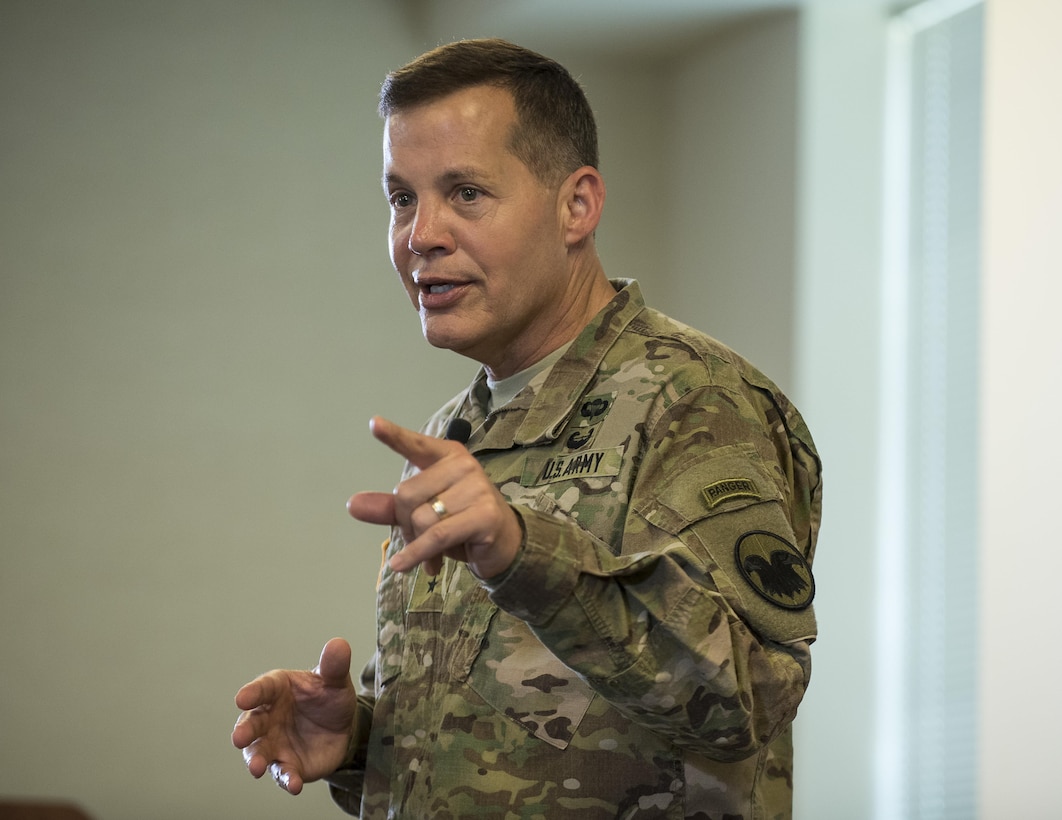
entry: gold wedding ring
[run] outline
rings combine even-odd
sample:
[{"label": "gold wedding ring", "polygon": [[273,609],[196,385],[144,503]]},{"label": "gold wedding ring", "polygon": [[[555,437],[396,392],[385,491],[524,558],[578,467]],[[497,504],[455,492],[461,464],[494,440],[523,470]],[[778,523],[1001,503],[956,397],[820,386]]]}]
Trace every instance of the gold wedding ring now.
[{"label": "gold wedding ring", "polygon": [[449,514],[447,508],[440,498],[436,497],[431,500],[430,505],[432,509],[441,520]]}]

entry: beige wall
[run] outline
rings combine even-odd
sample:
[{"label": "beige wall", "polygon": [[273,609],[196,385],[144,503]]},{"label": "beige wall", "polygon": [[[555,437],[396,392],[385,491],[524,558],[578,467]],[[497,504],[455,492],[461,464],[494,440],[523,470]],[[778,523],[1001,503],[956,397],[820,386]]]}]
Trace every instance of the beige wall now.
[{"label": "beige wall", "polygon": [[1062,541],[1054,515],[1059,505],[1062,440],[1055,430],[1054,412],[1062,400],[1059,377],[1062,347],[1059,307],[1062,303],[1062,250],[1059,243],[1062,209],[1062,116],[1055,102],[1062,94],[1057,33],[1062,30],[1062,6],[1049,0],[989,0],[986,9],[986,145],[983,310],[982,324],[981,535],[979,801],[983,820],[1016,817],[1045,820],[1062,814],[1056,771],[1058,733],[1062,728],[1062,702],[1057,695],[1062,663],[1051,639],[1061,614],[1056,579],[1062,576]]},{"label": "beige wall", "polygon": [[669,184],[665,186],[672,213],[667,228],[670,268],[667,278],[666,309],[678,318],[701,328],[740,351],[788,391],[794,390],[793,358],[798,106],[799,20],[796,14],[781,14],[755,20],[724,31],[677,64],[671,95]]},{"label": "beige wall", "polygon": [[[381,75],[440,38],[411,26],[392,3],[317,0],[313,3],[101,0],[6,0],[0,7],[0,517],[0,794],[76,799],[100,818],[328,816],[321,787],[295,800],[249,778],[229,741],[235,689],[251,675],[276,665],[312,666],[325,639],[344,634],[364,656],[374,641],[372,588],[382,533],[348,520],[342,504],[354,489],[392,487],[400,465],[367,436],[367,419],[376,412],[413,426],[472,377],[472,364],[426,347],[387,262],[375,97]],[[600,119],[609,197],[599,242],[610,274],[640,278],[651,300],[746,352],[782,382],[789,381],[793,326],[786,306],[792,275],[796,20],[784,16],[716,35],[700,50],[645,64],[599,54],[559,53],[585,81]],[[768,181],[744,189],[739,175],[762,164]],[[754,111],[742,104],[750,93],[764,100]]]},{"label": "beige wall", "polygon": [[348,520],[343,504],[353,489],[392,487],[400,463],[370,441],[366,421],[376,412],[413,425],[472,376],[472,366],[426,347],[385,255],[386,207],[379,187],[380,127],[373,104],[383,72],[416,53],[404,26],[383,3],[178,2],[15,0],[0,4],[0,444],[2,547],[0,574],[0,795],[53,795],[79,800],[100,819],[319,816],[327,801],[321,788],[296,801],[249,779],[229,742],[235,689],[251,675],[277,665],[310,666],[327,638],[345,634],[363,656],[373,647],[373,586],[382,534]]}]

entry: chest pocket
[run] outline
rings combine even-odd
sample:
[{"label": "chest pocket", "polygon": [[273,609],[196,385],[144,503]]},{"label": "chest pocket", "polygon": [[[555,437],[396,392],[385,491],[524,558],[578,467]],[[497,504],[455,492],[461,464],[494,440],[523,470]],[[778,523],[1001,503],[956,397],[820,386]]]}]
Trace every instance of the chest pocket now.
[{"label": "chest pocket", "polygon": [[534,453],[524,463],[517,491],[509,493],[510,500],[547,513],[559,513],[576,522],[602,542],[612,545],[613,551],[618,552],[626,510],[626,502],[631,474],[630,459],[625,451],[630,441],[589,450]]},{"label": "chest pocket", "polygon": [[407,601],[401,645],[391,657],[393,676],[401,669],[402,684],[416,690],[436,683],[461,682],[473,689],[488,706],[524,730],[556,748],[566,748],[594,697],[592,690],[561,663],[539,641],[521,621],[499,610],[464,564],[447,560],[441,574],[434,579],[416,571],[406,589]]},{"label": "chest pocket", "polygon": [[467,684],[497,711],[549,745],[562,749],[567,747],[594,697],[593,691],[544,647],[523,622],[497,610],[490,624],[489,633],[469,670]]},{"label": "chest pocket", "polygon": [[377,604],[379,626],[376,664],[378,692],[401,676],[405,687],[426,687],[443,677],[465,680],[482,644],[496,608],[464,564],[446,559],[440,575],[430,576],[419,567],[411,573],[384,572],[379,586]]}]

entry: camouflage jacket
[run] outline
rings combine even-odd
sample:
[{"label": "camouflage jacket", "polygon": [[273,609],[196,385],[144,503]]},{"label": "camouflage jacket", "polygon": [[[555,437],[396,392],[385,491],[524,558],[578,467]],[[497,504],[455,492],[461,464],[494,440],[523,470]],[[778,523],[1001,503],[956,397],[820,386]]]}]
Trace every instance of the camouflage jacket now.
[{"label": "camouflage jacket", "polygon": [[[792,799],[791,725],[810,675],[809,645],[815,637],[811,564],[820,516],[820,465],[809,433],[797,411],[770,381],[725,346],[644,306],[636,282],[616,282],[620,291],[552,368],[540,375],[511,402],[487,415],[484,375],[436,414],[424,429],[441,436],[450,418],[464,416],[474,427],[468,446],[519,515],[527,535],[521,554],[504,576],[481,583],[462,563],[447,561],[441,575],[382,573],[378,589],[378,648],[362,679],[367,686],[350,764],[330,778],[333,797],[347,812],[367,818],[730,818],[789,818]],[[396,530],[388,554],[400,548]]]}]

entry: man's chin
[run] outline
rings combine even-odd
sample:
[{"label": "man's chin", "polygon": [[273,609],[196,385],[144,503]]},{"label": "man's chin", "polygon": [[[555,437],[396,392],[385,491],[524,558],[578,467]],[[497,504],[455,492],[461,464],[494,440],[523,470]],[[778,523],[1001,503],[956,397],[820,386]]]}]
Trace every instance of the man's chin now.
[{"label": "man's chin", "polygon": [[471,340],[461,334],[447,331],[434,325],[434,323],[426,323],[421,326],[426,341],[435,348],[448,350],[463,355],[472,355],[467,352],[472,346]]}]

